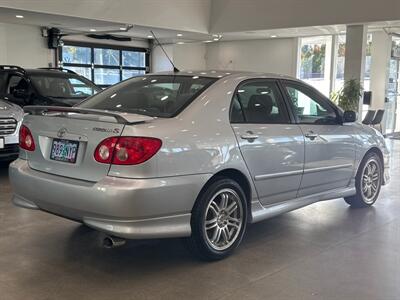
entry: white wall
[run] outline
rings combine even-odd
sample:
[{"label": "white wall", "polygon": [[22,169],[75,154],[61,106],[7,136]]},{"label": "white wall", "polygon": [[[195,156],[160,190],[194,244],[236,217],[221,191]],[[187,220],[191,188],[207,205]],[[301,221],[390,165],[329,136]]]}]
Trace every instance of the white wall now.
[{"label": "white wall", "polygon": [[31,11],[77,17],[107,21],[124,23],[187,31],[208,32],[210,14],[211,0],[116,0],[112,1],[108,0],[27,0],[23,1],[9,0],[0,0],[0,6]]},{"label": "white wall", "polygon": [[239,70],[275,73],[294,76],[296,75],[297,43],[297,39],[291,38],[289,39],[276,39],[260,40],[238,41],[211,43],[207,44],[206,55],[206,69],[212,69]]},{"label": "white wall", "polygon": [[[171,71],[174,69],[173,68],[167,57],[159,46],[156,46],[152,49],[151,54],[151,72],[156,72]],[[169,57],[172,61],[174,60],[173,49],[173,45],[163,45],[164,49]]]},{"label": "white wall", "polygon": [[[205,44],[201,43],[192,43],[194,44],[172,45],[165,45],[163,46],[168,55],[178,69],[183,70],[202,70],[206,69],[206,48]],[[173,67],[172,66],[163,52],[159,46],[153,48],[151,55],[151,72],[173,71]]]},{"label": "white wall", "polygon": [[206,45],[203,43],[196,43],[192,44],[174,45],[174,63],[178,69],[187,70],[206,70]]},{"label": "white wall", "polygon": [[54,63],[54,51],[49,50],[47,47],[47,39],[42,37],[41,36],[40,27],[11,24],[0,23],[0,64],[5,64],[18,65],[27,68],[48,67],[50,63]]},{"label": "white wall", "polygon": [[224,32],[234,32],[280,28],[303,27],[309,26],[343,24],[352,24],[391,20],[400,20],[400,0],[383,0],[377,1],[367,0],[336,0],[334,1],[322,0],[218,0],[212,2],[210,22],[210,31],[215,33]]}]

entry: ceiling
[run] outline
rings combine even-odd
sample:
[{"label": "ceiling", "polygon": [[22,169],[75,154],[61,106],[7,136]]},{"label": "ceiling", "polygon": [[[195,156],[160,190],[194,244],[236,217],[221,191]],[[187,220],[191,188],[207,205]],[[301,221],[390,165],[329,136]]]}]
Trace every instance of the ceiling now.
[{"label": "ceiling", "polygon": [[[208,34],[190,31],[181,31],[144,26],[134,25],[132,29],[126,32],[120,29],[126,28],[129,24],[82,18],[43,13],[0,7],[0,18],[1,22],[46,27],[56,27],[67,33],[82,34],[108,32],[117,35],[125,36],[137,39],[152,39],[152,30],[162,43],[188,43],[211,42],[241,40],[284,38],[323,35],[345,33],[346,25],[332,25],[292,28],[265,30]],[[384,22],[377,22],[368,24],[369,31],[376,31],[385,28],[390,32],[396,32],[400,33],[400,21],[388,21]],[[23,18],[16,18],[17,14],[23,16]]]}]

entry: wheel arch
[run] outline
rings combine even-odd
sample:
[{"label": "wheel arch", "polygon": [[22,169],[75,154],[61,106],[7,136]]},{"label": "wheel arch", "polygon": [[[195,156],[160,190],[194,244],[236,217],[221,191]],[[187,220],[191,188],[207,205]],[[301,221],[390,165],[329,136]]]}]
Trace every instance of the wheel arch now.
[{"label": "wheel arch", "polygon": [[353,176],[357,176],[358,173],[360,168],[361,167],[364,160],[367,156],[368,154],[373,153],[377,154],[379,158],[382,165],[382,168],[384,168],[384,160],[382,151],[378,148],[379,147],[374,146],[370,148],[362,155],[362,156],[358,163],[357,167],[355,171],[355,175]]},{"label": "wheel arch", "polygon": [[244,192],[246,197],[247,209],[248,219],[247,217],[248,223],[251,219],[251,203],[253,193],[251,184],[249,180],[246,175],[242,172],[236,169],[232,168],[228,168],[220,171],[214,174],[204,185],[200,191],[196,199],[195,203],[196,203],[200,195],[213,183],[217,180],[221,178],[227,178],[231,179],[235,181],[240,185]]},{"label": "wheel arch", "polygon": [[377,147],[373,147],[371,148],[367,151],[366,151],[361,160],[362,162],[366,156],[371,153],[373,153],[377,154],[380,159],[382,166],[383,168],[384,166],[384,160],[382,151]]}]

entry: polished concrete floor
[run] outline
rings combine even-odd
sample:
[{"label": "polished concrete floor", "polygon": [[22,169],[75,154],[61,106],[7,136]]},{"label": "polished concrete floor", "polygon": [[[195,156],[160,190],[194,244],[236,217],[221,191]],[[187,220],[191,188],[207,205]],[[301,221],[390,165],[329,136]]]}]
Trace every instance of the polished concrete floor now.
[{"label": "polished concrete floor", "polygon": [[100,245],[101,235],[81,225],[41,212],[15,208],[10,202],[12,192],[8,181],[7,166],[0,167],[0,299],[211,299],[380,299],[400,299],[400,141],[392,141],[392,182],[382,190],[379,200],[372,209],[350,209],[342,199],[320,203],[250,226],[247,235],[240,248],[228,259],[214,263],[203,263],[196,260],[188,253],[181,240],[131,241],[124,247],[113,249],[103,249]]}]

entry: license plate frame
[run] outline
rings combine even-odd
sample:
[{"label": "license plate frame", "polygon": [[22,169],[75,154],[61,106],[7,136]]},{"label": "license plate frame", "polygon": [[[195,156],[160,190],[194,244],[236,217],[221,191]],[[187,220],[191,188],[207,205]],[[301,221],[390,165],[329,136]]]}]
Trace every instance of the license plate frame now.
[{"label": "license plate frame", "polygon": [[[50,159],[55,161],[73,164],[75,164],[77,159],[79,148],[79,143],[80,142],[71,140],[53,138],[50,155]],[[65,150],[66,145],[67,146],[71,146],[75,147],[75,150]],[[60,145],[63,145],[63,149],[59,150],[54,149],[57,147],[60,147]],[[67,153],[67,155],[65,155],[65,151],[73,151],[71,155],[71,153]],[[62,153],[61,155],[57,155],[56,151],[59,152],[61,151]]]}]

